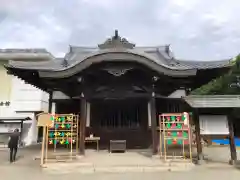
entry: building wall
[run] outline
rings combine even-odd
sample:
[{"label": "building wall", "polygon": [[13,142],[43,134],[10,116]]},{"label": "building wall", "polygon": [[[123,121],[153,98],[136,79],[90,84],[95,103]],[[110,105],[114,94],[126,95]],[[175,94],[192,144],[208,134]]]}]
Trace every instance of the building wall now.
[{"label": "building wall", "polygon": [[17,78],[18,77],[13,77],[12,82],[11,101],[12,109],[13,107],[14,111],[30,111],[34,112],[41,111],[47,112],[48,104],[48,98],[49,98],[47,93],[40,90],[33,86],[29,84],[27,84],[23,81]]},{"label": "building wall", "polygon": [[3,65],[7,62],[5,61],[0,61],[0,102],[2,101],[6,102],[4,101],[8,101],[10,100],[11,90],[11,84],[12,76],[8,75],[6,70]]},{"label": "building wall", "polygon": [[[26,83],[18,78],[7,74],[5,69],[3,66],[4,62],[0,62],[0,83],[1,81],[0,90],[0,101],[9,101],[11,105],[7,106],[0,106],[0,118],[8,117],[29,117],[32,119],[23,123],[22,139],[26,146],[37,142],[38,129],[37,127],[36,112],[47,112],[48,108],[48,103],[49,95],[45,92],[42,91],[31,85]],[[8,131],[9,127],[7,126],[1,126],[0,133],[4,133],[4,132]]]},{"label": "building wall", "polygon": [[227,117],[226,115],[201,115],[199,116],[200,124],[200,131],[202,135],[225,135],[229,134],[228,124]]},{"label": "building wall", "polygon": [[13,124],[0,124],[0,132],[3,133],[8,133],[14,131],[14,129],[18,128],[21,132],[21,128],[20,130],[21,126],[21,124],[19,123],[15,123]]}]

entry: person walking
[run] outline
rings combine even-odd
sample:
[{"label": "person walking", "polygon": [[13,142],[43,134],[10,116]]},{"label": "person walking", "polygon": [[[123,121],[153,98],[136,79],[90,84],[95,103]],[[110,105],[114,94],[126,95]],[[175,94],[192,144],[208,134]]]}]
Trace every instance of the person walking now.
[{"label": "person walking", "polygon": [[13,133],[10,136],[9,142],[8,143],[8,147],[10,150],[10,163],[14,162],[16,160],[16,156],[18,148],[19,138],[20,136],[19,129],[15,129]]}]

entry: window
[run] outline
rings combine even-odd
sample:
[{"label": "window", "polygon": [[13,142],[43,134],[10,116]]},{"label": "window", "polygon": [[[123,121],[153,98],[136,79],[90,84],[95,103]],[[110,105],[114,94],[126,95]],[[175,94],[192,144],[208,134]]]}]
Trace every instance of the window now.
[{"label": "window", "polygon": [[123,107],[121,108],[115,109],[115,108],[104,112],[104,113],[101,119],[101,127],[112,128],[136,128],[140,127],[140,120],[138,107],[134,107],[129,109]]}]

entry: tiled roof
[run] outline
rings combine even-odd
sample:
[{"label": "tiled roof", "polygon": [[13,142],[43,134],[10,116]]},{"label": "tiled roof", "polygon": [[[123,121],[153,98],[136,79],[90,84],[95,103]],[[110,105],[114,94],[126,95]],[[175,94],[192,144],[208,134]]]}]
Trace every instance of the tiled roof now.
[{"label": "tiled roof", "polygon": [[[35,62],[28,63],[11,61],[8,65],[16,68],[29,69],[40,69],[59,70],[64,70],[74,66],[91,57],[108,53],[119,53],[131,54],[135,56],[140,56],[144,59],[148,59],[150,64],[153,66],[158,65],[170,70],[179,71],[183,70],[217,68],[224,67],[229,65],[229,60],[221,61],[202,62],[192,61],[185,61],[175,60],[172,52],[169,45],[150,47],[136,47],[135,44],[131,43],[125,38],[120,37],[117,29],[113,36],[97,46],[98,47],[88,47],[70,46],[69,51],[62,60],[55,59],[53,58],[49,58],[50,54],[44,49],[10,49],[0,50],[0,60],[2,55],[9,60],[24,59],[30,58],[35,59],[41,55],[46,55],[45,59],[49,59],[49,62],[43,63],[45,62],[33,63]],[[67,63],[68,67],[65,67]]]},{"label": "tiled roof", "polygon": [[221,60],[215,61],[217,60],[209,61],[193,61],[177,60],[173,60],[176,64],[180,64],[180,66],[188,67],[188,68],[205,69],[209,69],[216,68],[227,67],[231,65],[230,62],[232,61],[229,59],[225,59],[227,60]]},{"label": "tiled roof", "polygon": [[50,53],[45,49],[0,49],[0,61],[3,60],[37,60],[47,60],[54,59],[53,55]]},{"label": "tiled roof", "polygon": [[49,53],[45,50],[47,49],[36,48],[38,49],[0,49],[0,53],[6,53],[4,54],[9,53]]},{"label": "tiled roof", "polygon": [[[156,47],[136,47],[132,49],[128,50],[128,52],[141,55],[148,57],[152,60],[157,64],[164,66],[170,69],[178,70],[195,69],[203,69],[220,68],[230,66],[230,60],[212,61],[191,61],[177,60],[173,58],[171,52],[167,53],[166,48],[168,46],[158,46]],[[87,58],[107,50],[101,50],[96,47],[86,47],[70,46],[70,50],[66,54],[64,58],[50,58],[49,61],[39,61],[35,62],[19,61],[9,61],[9,66],[12,67],[24,69],[28,69],[51,70],[58,70],[63,69],[68,67],[64,67],[63,63],[64,59],[69,67],[73,66],[77,64],[86,58]],[[52,55],[43,49],[39,50],[34,49],[30,50],[25,50],[27,51],[21,50],[7,50],[8,54],[12,54],[12,56],[16,56],[15,53],[25,53],[25,56],[35,53],[37,57],[37,55],[43,53],[49,58]],[[1,58],[1,49],[0,51],[0,60]],[[13,57],[8,59],[14,59]]]}]

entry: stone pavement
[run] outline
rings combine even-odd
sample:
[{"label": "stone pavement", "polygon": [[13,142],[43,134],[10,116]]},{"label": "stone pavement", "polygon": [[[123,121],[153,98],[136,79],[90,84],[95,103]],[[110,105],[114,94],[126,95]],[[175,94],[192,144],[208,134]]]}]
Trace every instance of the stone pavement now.
[{"label": "stone pavement", "polygon": [[[18,149],[17,158],[17,160],[16,165],[19,166],[36,167],[39,167],[39,162],[33,160],[37,153],[38,155],[40,151],[39,149],[39,145],[37,146],[35,146],[27,148],[21,149],[23,148]],[[8,166],[9,164],[9,150],[6,148],[2,149],[0,149],[0,167],[5,166],[5,165]]]},{"label": "stone pavement", "polygon": [[[230,157],[230,152],[229,147],[204,147],[203,151],[209,161],[213,162],[217,162],[226,163],[229,161]],[[40,155],[40,145],[35,145],[37,146],[27,147],[29,148],[20,149],[18,154],[20,155],[20,159],[25,159],[32,160],[32,158],[38,155]],[[5,151],[4,149],[0,149],[0,165],[6,161],[8,160],[8,154],[7,150],[9,150],[5,148]],[[193,155],[196,154],[196,148],[193,148]],[[238,150],[238,157],[240,157],[240,150]],[[146,154],[142,153],[143,156],[148,156],[150,155]],[[100,161],[101,163],[103,162],[101,161]],[[92,157],[93,159],[93,156]],[[91,157],[90,158],[91,160]]]},{"label": "stone pavement", "polygon": [[[230,150],[229,146],[215,146],[211,147],[204,147],[203,152],[205,156],[206,154],[206,158],[211,162],[216,162],[227,163],[230,159]],[[238,148],[237,150],[237,156],[239,160],[240,157],[240,151]]]},{"label": "stone pavement", "polygon": [[77,180],[81,179],[86,180],[133,180],[131,179],[144,180],[148,179],[155,180],[193,180],[191,179],[198,180],[212,180],[217,178],[219,180],[239,180],[240,175],[240,171],[233,168],[218,169],[214,169],[203,167],[199,167],[191,171],[185,172],[161,172],[155,173],[157,172],[139,173],[104,173],[82,174],[75,173],[67,174],[49,174],[44,172],[39,169],[28,167],[16,167],[15,165],[4,167],[5,168],[0,167],[1,176],[5,180],[33,180],[31,179],[38,180],[65,180],[69,179],[73,180]]},{"label": "stone pavement", "polygon": [[[56,179],[60,180],[62,179],[71,178],[71,180],[78,179],[82,178],[92,180],[98,179],[102,179],[107,180],[111,178],[117,179],[127,179],[138,178],[138,180],[145,178],[169,180],[178,178],[178,180],[192,178],[196,180],[204,178],[207,180],[209,179],[218,178],[218,180],[225,179],[234,180],[240,177],[240,171],[227,164],[229,157],[229,149],[224,147],[220,148],[210,148],[204,149],[205,154],[207,154],[209,159],[211,159],[209,163],[199,166],[195,166],[191,171],[175,172],[177,171],[172,172],[162,171],[154,172],[152,167],[147,170],[141,171],[142,172],[132,169],[131,172],[122,170],[127,167],[125,167],[121,170],[110,173],[105,169],[105,171],[99,171],[95,173],[90,173],[86,174],[80,173],[82,167],[76,166],[73,168],[69,166],[70,171],[66,171],[64,172],[59,169],[54,172],[45,171],[39,167],[39,161],[35,161],[33,160],[36,155],[39,155],[39,148],[30,147],[32,148],[19,149],[19,159],[16,163],[12,164],[8,163],[8,151],[0,151],[0,168],[1,176],[4,177],[4,180],[8,180],[16,179],[20,180],[24,179],[25,180],[32,179],[37,180],[41,178],[46,180],[51,179]],[[125,162],[127,158],[131,164],[134,165],[138,161],[139,166],[143,165],[147,166],[150,162],[147,154],[140,154],[143,158],[140,159],[133,157],[138,155],[130,152],[130,156],[126,156],[126,154],[115,155],[117,161],[121,166],[121,162]],[[109,164],[113,166],[115,162],[112,162],[112,155],[108,153],[108,156],[101,156],[97,153],[94,152],[93,154],[89,154],[82,162],[88,163],[93,161],[96,156],[99,156],[97,161],[96,165],[103,165]],[[159,161],[157,160],[155,165],[157,166]]]},{"label": "stone pavement", "polygon": [[[69,173],[75,172],[82,173],[105,172],[151,172],[174,171],[187,171],[195,168],[193,164],[187,163],[175,163],[167,164],[169,163],[164,163],[157,158],[151,158],[151,152],[142,150],[136,151],[129,151],[123,154],[110,154],[107,152],[102,151],[98,152],[88,150],[85,157],[80,159],[75,163],[66,164],[62,163],[54,164],[48,164],[47,168],[46,170],[52,173]],[[216,167],[216,168],[228,166],[228,162],[230,158],[230,152],[228,147],[205,147],[204,152],[206,156],[207,161],[206,162],[206,166],[210,167]]]}]

